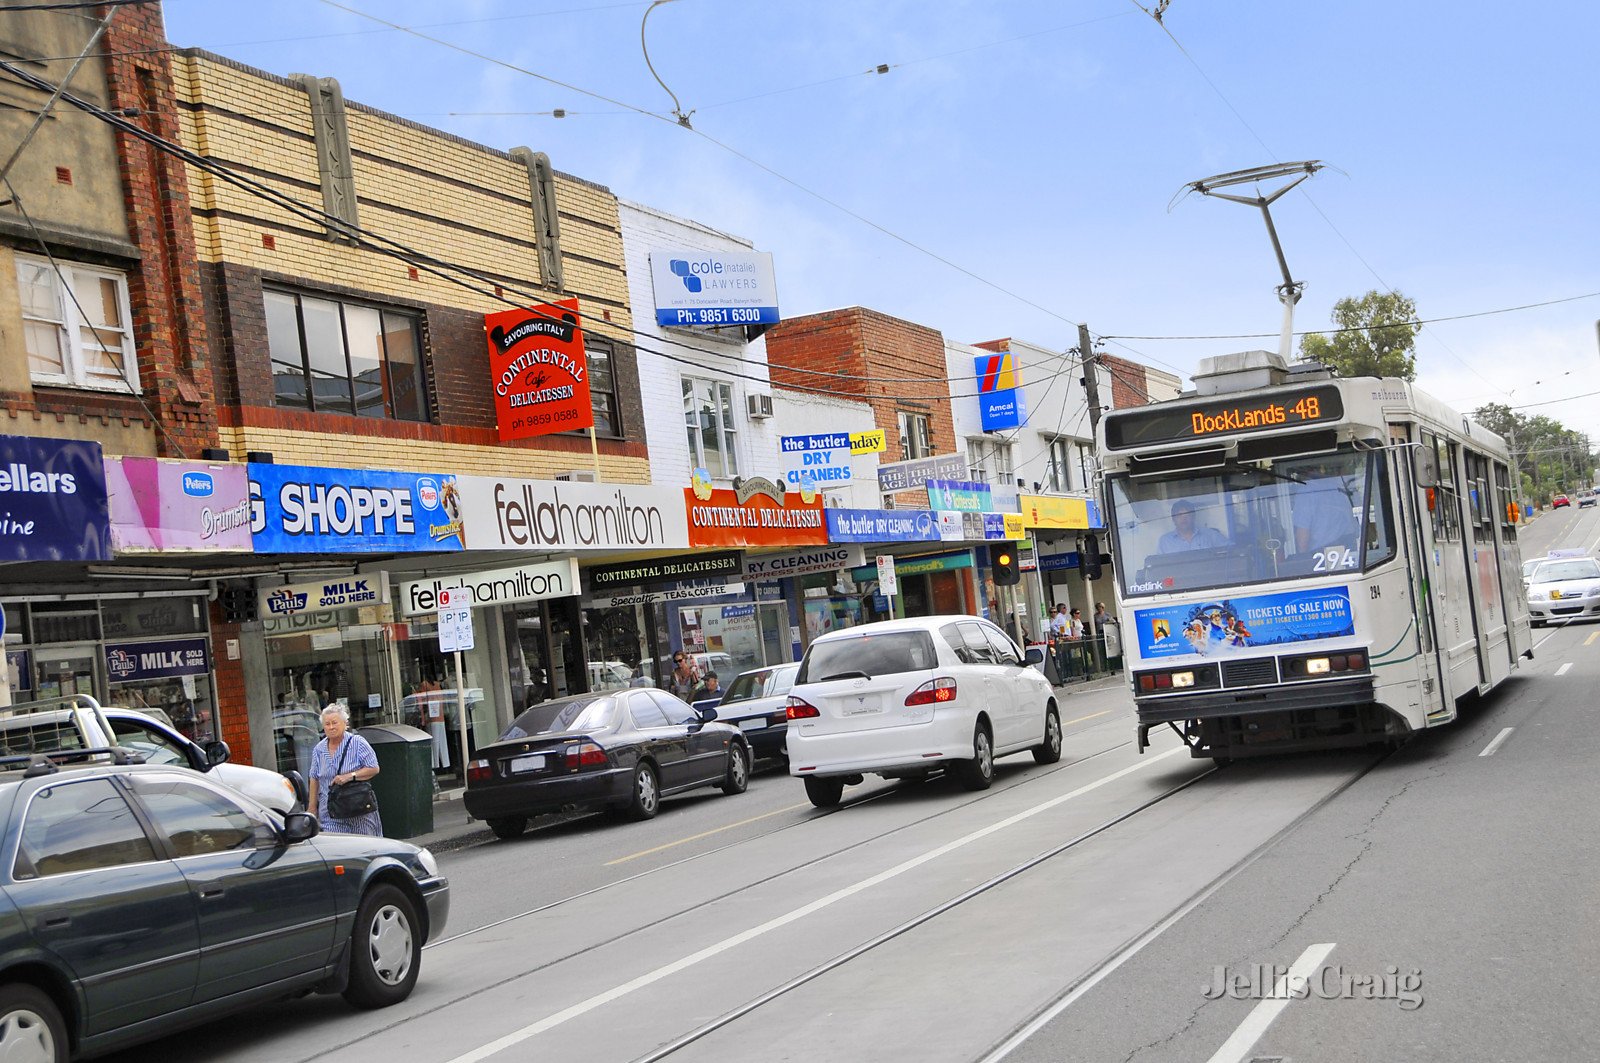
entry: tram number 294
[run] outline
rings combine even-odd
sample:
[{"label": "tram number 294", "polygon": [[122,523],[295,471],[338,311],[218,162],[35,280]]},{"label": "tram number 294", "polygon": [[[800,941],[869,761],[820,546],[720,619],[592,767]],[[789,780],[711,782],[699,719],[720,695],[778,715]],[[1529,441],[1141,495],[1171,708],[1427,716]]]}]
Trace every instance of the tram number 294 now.
[{"label": "tram number 294", "polygon": [[1338,547],[1333,547],[1326,550],[1318,551],[1313,554],[1313,571],[1318,572],[1333,571],[1341,569],[1352,569],[1357,566],[1358,560],[1356,551]]}]

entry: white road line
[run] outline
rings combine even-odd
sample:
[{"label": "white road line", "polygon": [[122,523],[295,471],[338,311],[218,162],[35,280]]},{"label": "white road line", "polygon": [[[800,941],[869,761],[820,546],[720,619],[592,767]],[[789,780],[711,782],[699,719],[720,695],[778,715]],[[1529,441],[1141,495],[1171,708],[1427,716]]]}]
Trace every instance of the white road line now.
[{"label": "white road line", "polygon": [[1479,755],[1481,757],[1486,757],[1494,754],[1500,746],[1508,737],[1515,728],[1507,727],[1502,730],[1488,745]]},{"label": "white road line", "polygon": [[1208,1063],[1240,1063],[1280,1013],[1293,999],[1291,993],[1297,990],[1303,993],[1305,985],[1335,947],[1335,942],[1309,946],[1294,963],[1285,977],[1275,983],[1271,997],[1260,1002],[1222,1046],[1210,1058]]},{"label": "white road line", "polygon": [[1573,662],[1566,662],[1559,667],[1554,674],[1557,677],[1564,676],[1573,666]]},{"label": "white road line", "polygon": [[447,1063],[477,1063],[564,1023],[700,963],[914,869],[926,863],[1145,768],[1187,750],[1182,746],[1149,758],[970,833],[757,926],[724,939],[698,951],[575,1004],[563,1010],[452,1059]]}]

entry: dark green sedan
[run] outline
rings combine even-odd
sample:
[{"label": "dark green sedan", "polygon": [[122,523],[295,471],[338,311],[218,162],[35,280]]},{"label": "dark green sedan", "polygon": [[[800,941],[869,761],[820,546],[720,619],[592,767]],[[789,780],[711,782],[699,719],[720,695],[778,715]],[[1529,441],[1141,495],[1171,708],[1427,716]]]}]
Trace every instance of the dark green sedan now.
[{"label": "dark green sedan", "polygon": [[423,942],[440,932],[448,915],[449,889],[429,851],[385,838],[319,833],[315,818],[302,812],[279,816],[231,789],[189,772],[147,765],[62,766],[37,758],[5,758],[0,765],[0,1059],[57,1063],[155,1038],[243,1007],[307,991],[338,992],[357,1008],[383,1007],[406,999],[417,980]]}]

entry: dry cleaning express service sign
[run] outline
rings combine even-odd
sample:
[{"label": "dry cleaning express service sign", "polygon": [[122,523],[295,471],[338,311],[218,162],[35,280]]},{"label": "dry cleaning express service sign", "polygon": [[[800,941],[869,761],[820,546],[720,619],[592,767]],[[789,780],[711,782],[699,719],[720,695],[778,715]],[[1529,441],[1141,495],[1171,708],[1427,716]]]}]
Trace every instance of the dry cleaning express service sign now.
[{"label": "dry cleaning express service sign", "polygon": [[499,434],[502,441],[593,427],[593,414],[578,300],[573,298],[524,310],[514,309],[485,316]]}]

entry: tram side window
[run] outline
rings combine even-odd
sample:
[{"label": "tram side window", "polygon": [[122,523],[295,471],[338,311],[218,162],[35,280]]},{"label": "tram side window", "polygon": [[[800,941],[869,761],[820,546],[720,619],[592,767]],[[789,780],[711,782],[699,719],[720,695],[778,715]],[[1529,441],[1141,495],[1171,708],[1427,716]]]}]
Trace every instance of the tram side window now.
[{"label": "tram side window", "polygon": [[1500,522],[1505,540],[1512,541],[1516,540],[1517,518],[1517,501],[1511,486],[1509,469],[1503,463],[1495,462],[1494,467],[1495,488]]},{"label": "tram side window", "polygon": [[1454,448],[1445,440],[1424,431],[1423,436],[1424,444],[1434,447],[1438,469],[1438,484],[1431,492],[1430,507],[1435,541],[1457,541],[1461,536],[1459,502],[1454,484]]}]

